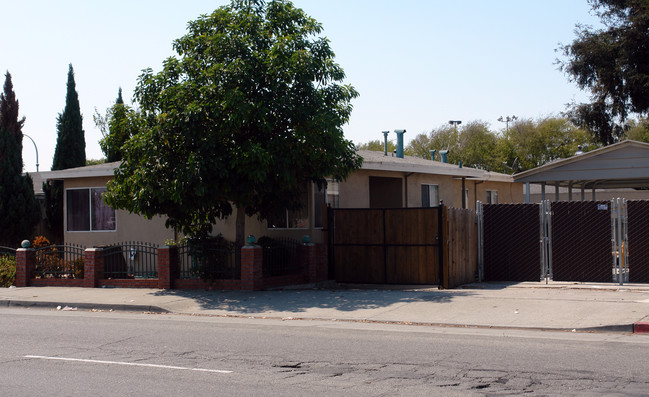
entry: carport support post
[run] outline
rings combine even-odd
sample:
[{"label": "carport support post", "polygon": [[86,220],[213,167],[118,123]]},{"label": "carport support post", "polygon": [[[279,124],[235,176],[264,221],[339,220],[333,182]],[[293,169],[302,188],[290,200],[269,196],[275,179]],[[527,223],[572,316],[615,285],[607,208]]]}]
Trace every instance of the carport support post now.
[{"label": "carport support post", "polygon": [[28,248],[20,248],[16,250],[16,264],[15,287],[25,287],[29,286],[29,281],[34,270],[35,266],[35,253],[34,249]]},{"label": "carport support post", "polygon": [[103,279],[104,267],[104,262],[103,249],[99,248],[88,248],[85,250],[84,265],[84,272],[83,287],[90,288],[96,287],[98,281]]}]

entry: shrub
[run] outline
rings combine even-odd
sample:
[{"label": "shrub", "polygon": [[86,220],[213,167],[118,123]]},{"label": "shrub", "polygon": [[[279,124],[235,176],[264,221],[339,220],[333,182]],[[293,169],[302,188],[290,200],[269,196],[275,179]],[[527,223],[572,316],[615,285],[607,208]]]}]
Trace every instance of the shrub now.
[{"label": "shrub", "polygon": [[7,255],[0,255],[0,287],[8,287],[14,284],[15,280],[16,270],[16,262],[15,257]]}]

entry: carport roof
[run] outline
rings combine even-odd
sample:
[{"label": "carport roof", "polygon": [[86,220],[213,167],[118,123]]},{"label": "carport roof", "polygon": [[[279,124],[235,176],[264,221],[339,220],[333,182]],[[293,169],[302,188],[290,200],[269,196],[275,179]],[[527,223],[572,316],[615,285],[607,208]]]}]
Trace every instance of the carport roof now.
[{"label": "carport roof", "polygon": [[542,166],[523,172],[514,175],[514,182],[558,184],[562,186],[582,186],[587,189],[598,188],[649,188],[649,144],[630,140],[625,141],[611,145],[582,154],[551,162]]}]

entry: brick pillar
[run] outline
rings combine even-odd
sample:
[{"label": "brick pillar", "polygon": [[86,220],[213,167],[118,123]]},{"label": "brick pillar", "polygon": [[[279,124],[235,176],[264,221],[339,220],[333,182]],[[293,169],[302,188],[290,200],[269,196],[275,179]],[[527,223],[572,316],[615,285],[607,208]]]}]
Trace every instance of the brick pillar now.
[{"label": "brick pillar", "polygon": [[169,289],[173,288],[173,282],[178,276],[178,248],[175,246],[163,246],[158,248],[157,262],[158,280],[158,288],[163,289]]},{"label": "brick pillar", "polygon": [[241,289],[246,290],[259,290],[263,289],[263,251],[261,246],[255,245],[247,245],[241,248]]},{"label": "brick pillar", "polygon": [[83,287],[90,288],[96,287],[98,280],[102,280],[104,275],[103,250],[100,248],[89,248],[85,250]]},{"label": "brick pillar", "polygon": [[25,287],[29,286],[29,282],[32,276],[32,274],[35,268],[35,253],[34,249],[20,248],[16,250],[16,266],[15,287]]},{"label": "brick pillar", "polygon": [[305,283],[314,283],[326,280],[327,278],[327,268],[326,247],[324,244],[304,243],[300,245],[300,256],[304,266]]}]

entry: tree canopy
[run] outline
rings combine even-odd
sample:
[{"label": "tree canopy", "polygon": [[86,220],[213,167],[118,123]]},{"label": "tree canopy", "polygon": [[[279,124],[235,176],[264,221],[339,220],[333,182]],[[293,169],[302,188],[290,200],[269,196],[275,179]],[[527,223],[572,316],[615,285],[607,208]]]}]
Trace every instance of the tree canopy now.
[{"label": "tree canopy", "polygon": [[589,26],[578,25],[576,29],[576,39],[570,44],[561,47],[567,60],[559,62],[561,68],[581,89],[590,91],[592,103],[574,104],[569,113],[578,123],[592,131],[602,144],[609,144],[623,136],[627,118],[634,113],[646,116],[649,111],[649,5],[646,0],[589,0],[593,10],[606,27],[602,29],[594,29]]},{"label": "tree canopy", "polygon": [[217,219],[227,217],[237,208],[237,240],[242,240],[245,214],[265,218],[284,208],[297,208],[307,183],[324,184],[326,176],[341,180],[362,164],[353,144],[343,137],[342,126],[347,123],[352,109],[351,102],[358,94],[352,86],[343,84],[344,71],[334,60],[334,54],[327,39],[319,36],[323,26],[287,1],[234,0],[230,4],[190,22],[186,35],[174,41],[173,46],[179,56],[166,59],[159,73],[147,69],[139,78],[135,94],[146,122],[124,146],[122,162],[109,186],[106,200],[110,205],[150,217],[163,214],[168,217],[167,225],[190,235],[206,234]]},{"label": "tree canopy", "polygon": [[19,105],[14,92],[11,74],[7,72],[0,100],[0,215],[0,244],[9,244],[16,245],[24,239],[31,239],[34,228],[40,219],[40,209],[34,197],[33,184],[31,176],[22,174],[23,165],[22,156],[22,128],[26,118],[19,119]]},{"label": "tree canopy", "polygon": [[119,88],[118,95],[115,104],[106,111],[106,116],[101,116],[96,110],[93,118],[95,123],[102,133],[102,138],[99,142],[102,151],[106,157],[106,162],[112,162],[122,160],[122,147],[126,141],[138,131],[143,126],[139,125],[144,122],[140,114],[129,106],[124,104],[122,96],[122,89]]}]

